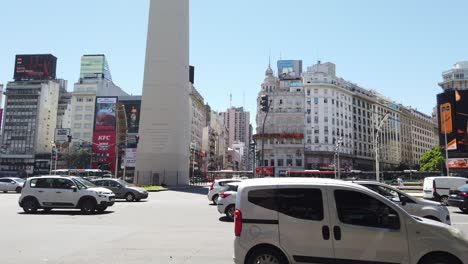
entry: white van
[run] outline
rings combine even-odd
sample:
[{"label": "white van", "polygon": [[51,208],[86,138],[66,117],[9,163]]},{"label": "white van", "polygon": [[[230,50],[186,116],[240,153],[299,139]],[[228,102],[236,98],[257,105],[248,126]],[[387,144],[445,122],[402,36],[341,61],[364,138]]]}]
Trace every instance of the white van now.
[{"label": "white van", "polygon": [[271,263],[287,264],[292,263],[390,263],[413,264],[463,264],[468,258],[468,240],[459,230],[443,223],[410,215],[400,207],[381,195],[355,183],[329,179],[305,178],[271,178],[246,180],[239,185],[236,201],[235,226],[234,261],[238,264]]},{"label": "white van", "polygon": [[447,205],[448,203],[449,192],[452,190],[454,191],[461,186],[468,183],[468,179],[463,177],[441,176],[434,177],[427,177],[424,179],[423,190],[423,198],[436,201],[440,201],[442,204]]}]

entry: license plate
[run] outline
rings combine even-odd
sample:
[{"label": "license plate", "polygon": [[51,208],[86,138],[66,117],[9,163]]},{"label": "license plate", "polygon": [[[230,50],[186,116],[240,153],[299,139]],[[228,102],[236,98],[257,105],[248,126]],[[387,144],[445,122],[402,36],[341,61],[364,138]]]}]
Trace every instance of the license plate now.
[{"label": "license plate", "polygon": [[457,195],[455,194],[453,194],[449,196],[453,197],[457,197]]}]

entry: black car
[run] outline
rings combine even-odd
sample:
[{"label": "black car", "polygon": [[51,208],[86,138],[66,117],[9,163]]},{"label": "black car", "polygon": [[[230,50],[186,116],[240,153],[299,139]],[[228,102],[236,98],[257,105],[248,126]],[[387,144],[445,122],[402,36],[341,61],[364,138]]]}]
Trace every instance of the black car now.
[{"label": "black car", "polygon": [[468,213],[468,184],[465,184],[454,191],[450,191],[448,202],[449,205],[452,206],[458,207],[462,212],[467,213]]}]

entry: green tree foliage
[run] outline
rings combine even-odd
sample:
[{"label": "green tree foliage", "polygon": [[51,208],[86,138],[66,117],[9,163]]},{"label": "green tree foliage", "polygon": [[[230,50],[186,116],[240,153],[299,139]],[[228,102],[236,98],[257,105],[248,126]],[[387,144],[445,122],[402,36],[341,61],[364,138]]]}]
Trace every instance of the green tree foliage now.
[{"label": "green tree foliage", "polygon": [[65,160],[67,168],[72,168],[83,169],[89,167],[91,156],[88,151],[81,149],[76,152],[67,153],[62,156],[62,159]]},{"label": "green tree foliage", "polygon": [[445,163],[445,159],[442,152],[441,148],[439,146],[435,147],[434,147],[430,150],[426,151],[420,159],[420,171],[428,171],[426,172],[433,171],[431,172],[437,171],[441,171]]}]

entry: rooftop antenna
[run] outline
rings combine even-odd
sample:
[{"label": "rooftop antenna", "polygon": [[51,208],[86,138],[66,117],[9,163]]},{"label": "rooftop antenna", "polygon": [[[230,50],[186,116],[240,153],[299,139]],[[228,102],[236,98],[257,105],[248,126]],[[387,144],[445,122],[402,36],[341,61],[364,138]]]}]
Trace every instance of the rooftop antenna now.
[{"label": "rooftop antenna", "polygon": [[245,111],[245,91],[243,91],[243,107]]},{"label": "rooftop antenna", "polygon": [[270,47],[269,56],[269,68],[271,68],[271,49]]},{"label": "rooftop antenna", "polygon": [[232,108],[232,93],[230,93],[230,108]]}]

